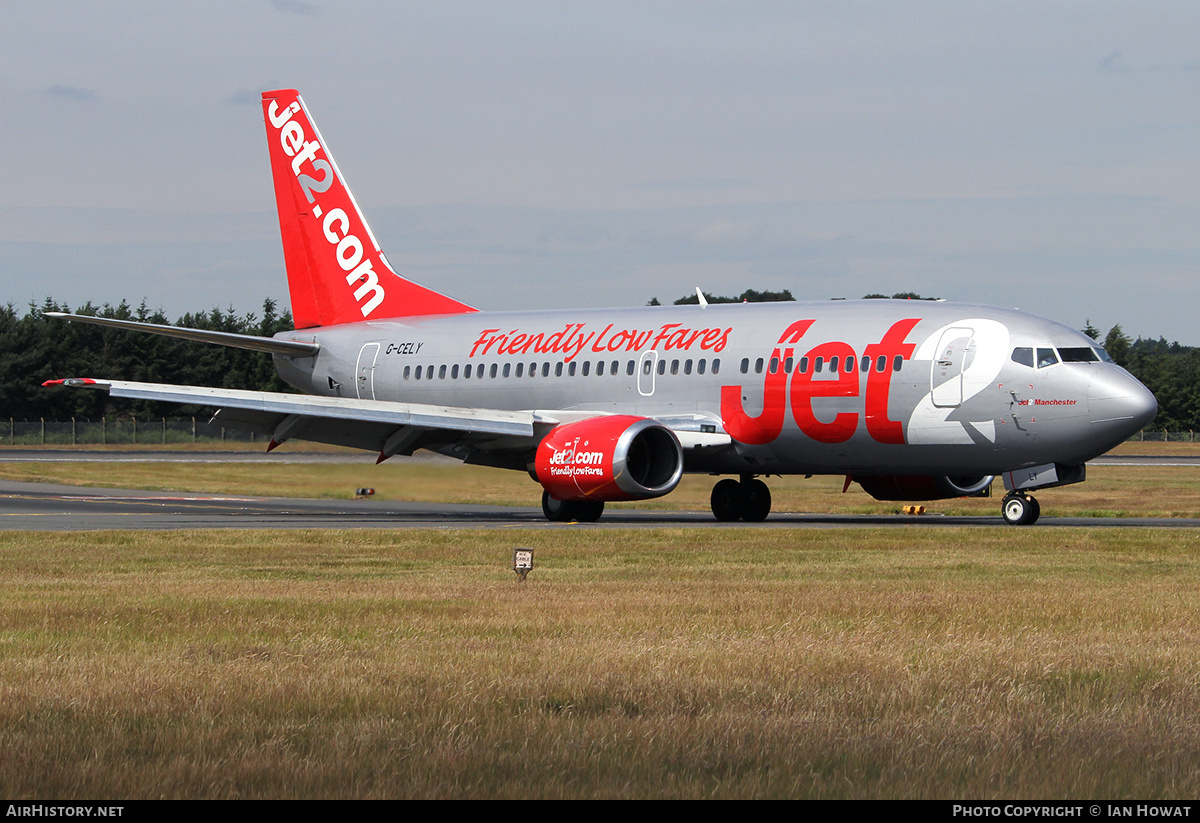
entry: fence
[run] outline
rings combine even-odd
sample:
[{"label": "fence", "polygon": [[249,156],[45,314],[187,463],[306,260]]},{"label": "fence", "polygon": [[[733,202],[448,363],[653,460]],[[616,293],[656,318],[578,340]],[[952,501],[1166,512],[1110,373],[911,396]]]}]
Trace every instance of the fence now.
[{"label": "fence", "polygon": [[211,424],[204,419],[190,418],[163,418],[151,420],[88,420],[50,421],[42,419],[34,421],[17,421],[10,418],[4,443],[11,446],[140,444],[151,445],[164,445],[190,443],[242,442],[246,443],[267,442],[264,436]]},{"label": "fence", "polygon": [[1135,437],[1130,438],[1130,442],[1195,442],[1194,431],[1176,431],[1172,432],[1164,431],[1152,431],[1146,430],[1138,433]]}]

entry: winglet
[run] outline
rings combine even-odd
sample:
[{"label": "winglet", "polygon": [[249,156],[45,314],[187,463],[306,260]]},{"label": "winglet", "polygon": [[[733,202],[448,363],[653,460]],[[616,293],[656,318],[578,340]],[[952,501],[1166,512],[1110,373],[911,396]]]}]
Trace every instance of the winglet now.
[{"label": "winglet", "polygon": [[297,91],[291,89],[262,92],[262,101],[294,320],[297,329],[367,320],[422,315],[466,313],[476,311],[471,306],[400,277],[389,265],[324,141]]}]

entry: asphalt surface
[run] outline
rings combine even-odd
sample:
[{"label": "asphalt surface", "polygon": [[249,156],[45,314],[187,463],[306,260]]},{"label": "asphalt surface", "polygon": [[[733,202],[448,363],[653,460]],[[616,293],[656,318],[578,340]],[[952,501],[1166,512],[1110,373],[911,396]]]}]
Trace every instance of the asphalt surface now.
[{"label": "asphalt surface", "polygon": [[[515,528],[553,529],[570,528],[763,528],[804,527],[809,528],[886,527],[932,528],[958,526],[1005,526],[1000,516],[962,516],[840,515],[775,512],[763,523],[720,523],[706,512],[612,509],[596,524],[559,524],[546,521],[539,508],[413,503],[396,501],[356,500],[339,501],[189,494],[89,488],[0,481],[0,529],[51,531],[119,529],[164,530],[206,528],[276,529]],[[1044,515],[1033,528],[1097,526],[1114,527],[1200,528],[1200,519],[1057,517]]]}]

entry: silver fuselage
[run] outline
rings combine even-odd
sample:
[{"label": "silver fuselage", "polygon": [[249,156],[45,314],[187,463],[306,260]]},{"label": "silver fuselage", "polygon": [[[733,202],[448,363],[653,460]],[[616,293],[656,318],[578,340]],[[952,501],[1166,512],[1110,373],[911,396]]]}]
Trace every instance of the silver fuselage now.
[{"label": "silver fuselage", "polygon": [[1046,463],[1078,465],[1129,438],[1152,419],[1157,408],[1152,394],[1125,370],[1106,360],[1091,339],[1065,326],[1014,310],[946,302],[870,300],[465,314],[372,321],[282,333],[276,337],[320,343],[314,358],[274,358],[281,377],[304,393],[473,408],[633,414],[665,421],[674,428],[730,435],[725,448],[685,448],[685,471],[768,474],[993,474]]}]

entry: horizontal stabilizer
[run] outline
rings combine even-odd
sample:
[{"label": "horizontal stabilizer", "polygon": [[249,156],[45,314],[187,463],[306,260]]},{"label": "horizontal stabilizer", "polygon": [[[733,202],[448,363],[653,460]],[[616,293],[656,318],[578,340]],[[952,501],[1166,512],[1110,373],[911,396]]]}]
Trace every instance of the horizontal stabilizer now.
[{"label": "horizontal stabilizer", "polygon": [[90,316],[85,316],[56,312],[43,312],[44,316],[95,325],[153,334],[230,347],[270,353],[294,358],[314,356],[320,349],[318,343],[282,339],[148,323]]}]

